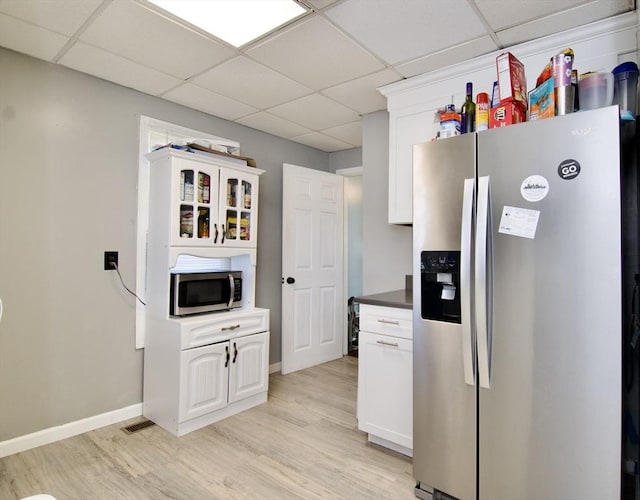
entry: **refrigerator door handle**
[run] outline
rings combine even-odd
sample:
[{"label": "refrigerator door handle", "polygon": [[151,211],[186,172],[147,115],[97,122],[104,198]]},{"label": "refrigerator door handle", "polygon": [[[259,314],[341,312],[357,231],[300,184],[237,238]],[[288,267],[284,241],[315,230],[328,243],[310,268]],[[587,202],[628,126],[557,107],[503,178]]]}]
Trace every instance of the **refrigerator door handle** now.
[{"label": "refrigerator door handle", "polygon": [[488,176],[478,178],[478,192],[476,234],[475,259],[475,306],[478,359],[478,374],[480,387],[490,389],[491,357],[491,337],[492,333],[491,322],[492,305],[491,300],[492,261],[491,230],[490,181]]},{"label": "refrigerator door handle", "polygon": [[471,305],[472,261],[474,210],[475,186],[475,179],[465,179],[464,184],[461,231],[460,294],[462,338],[464,377],[466,385],[475,386],[475,348],[476,342],[473,336]]}]

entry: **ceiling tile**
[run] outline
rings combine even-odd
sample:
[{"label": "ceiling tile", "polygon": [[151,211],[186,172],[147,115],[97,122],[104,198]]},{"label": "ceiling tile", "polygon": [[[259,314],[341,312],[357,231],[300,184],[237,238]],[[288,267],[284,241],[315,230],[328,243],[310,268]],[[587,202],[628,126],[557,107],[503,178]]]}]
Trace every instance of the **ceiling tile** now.
[{"label": "ceiling tile", "polygon": [[157,95],[180,83],[178,79],[120,57],[111,53],[82,43],[77,42],[64,54],[59,63],[70,68],[153,95]]},{"label": "ceiling tile", "polygon": [[169,19],[141,5],[129,0],[119,0],[111,3],[80,37],[81,40],[168,74],[184,79],[199,73],[232,56],[236,51],[231,48],[184,27]]},{"label": "ceiling tile", "polygon": [[58,0],[54,1],[40,0],[0,0],[0,13],[4,13],[58,33],[70,36],[74,34],[90,16],[102,2],[102,0]]},{"label": "ceiling tile", "polygon": [[318,94],[314,94],[277,106],[268,110],[272,114],[304,126],[312,130],[320,130],[339,125],[352,122],[359,119],[359,115],[350,109],[330,99]]},{"label": "ceiling tile", "polygon": [[346,0],[326,10],[327,17],[366,47],[386,61],[393,64],[415,58],[484,35],[486,31],[481,20],[470,7],[467,0],[401,0],[377,0],[373,9],[371,0]]},{"label": "ceiling tile", "polygon": [[50,61],[55,57],[58,52],[62,49],[69,39],[68,37],[53,32],[33,25],[12,17],[0,13],[0,46],[8,48],[31,56]]},{"label": "ceiling tile", "polygon": [[318,132],[313,132],[311,133],[291,138],[291,140],[326,152],[334,152],[353,148],[353,146]]},{"label": "ceiling tile", "polygon": [[239,56],[223,63],[195,78],[191,81],[200,86],[226,96],[246,103],[261,109],[265,109],[302,96],[312,93],[312,90],[270,69],[243,56]]},{"label": "ceiling tile", "polygon": [[386,109],[386,99],[376,89],[379,87],[402,79],[402,76],[390,69],[388,69],[342,84],[326,89],[321,93],[345,105],[361,114],[370,113],[379,110]]},{"label": "ceiling tile", "polygon": [[247,50],[247,55],[272,68],[315,90],[319,90],[335,85],[384,69],[384,65],[373,56],[321,17],[316,16],[293,25],[283,31]]},{"label": "ceiling tile", "polygon": [[237,123],[281,137],[286,138],[305,134],[312,131],[302,126],[266,112],[259,112],[236,120]]},{"label": "ceiling tile", "polygon": [[474,0],[478,8],[494,31],[498,31],[502,29],[543,17],[570,8],[579,4],[584,3],[584,0],[505,0],[500,1],[492,0]]},{"label": "ceiling tile", "polygon": [[478,39],[474,40],[446,49],[431,54],[396,66],[396,68],[404,77],[410,77],[435,70],[444,67],[470,59],[481,55],[489,53],[498,49],[498,48],[490,36],[485,36]]},{"label": "ceiling tile", "polygon": [[320,10],[336,2],[338,0],[308,0],[308,3],[312,5],[314,9],[319,10]]},{"label": "ceiling tile", "polygon": [[359,121],[326,129],[321,131],[322,133],[334,138],[350,144],[353,146],[362,146],[362,123],[360,119]]},{"label": "ceiling tile", "polygon": [[257,109],[242,103],[189,83],[185,83],[161,96],[166,99],[210,114],[215,116],[229,120],[235,120],[239,118],[257,112]]},{"label": "ceiling tile", "polygon": [[509,46],[576,27],[628,11],[629,7],[627,0],[599,0],[590,2],[570,10],[562,12],[515,27],[498,32],[497,35],[501,43],[505,46]]}]

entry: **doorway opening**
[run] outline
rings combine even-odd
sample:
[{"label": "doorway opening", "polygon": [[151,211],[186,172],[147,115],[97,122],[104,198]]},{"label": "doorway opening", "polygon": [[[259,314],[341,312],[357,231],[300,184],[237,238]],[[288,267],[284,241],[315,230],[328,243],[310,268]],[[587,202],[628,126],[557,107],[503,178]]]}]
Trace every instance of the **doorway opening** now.
[{"label": "doorway opening", "polygon": [[345,244],[344,253],[345,287],[347,299],[347,321],[344,352],[349,355],[357,357],[358,351],[359,313],[358,304],[354,302],[354,298],[362,295],[362,206],[362,193],[363,167],[356,167],[352,168],[337,170],[336,174],[344,176],[344,214]]}]

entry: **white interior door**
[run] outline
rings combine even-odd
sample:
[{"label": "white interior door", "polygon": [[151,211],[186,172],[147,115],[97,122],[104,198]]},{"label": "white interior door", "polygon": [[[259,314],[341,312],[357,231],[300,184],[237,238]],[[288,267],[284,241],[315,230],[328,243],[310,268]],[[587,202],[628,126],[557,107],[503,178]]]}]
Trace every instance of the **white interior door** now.
[{"label": "white interior door", "polygon": [[287,373],[339,358],[343,355],[344,318],[346,311],[346,301],[344,296],[343,261],[343,178],[337,175],[288,164],[283,164],[283,219],[282,352],[281,372]]}]

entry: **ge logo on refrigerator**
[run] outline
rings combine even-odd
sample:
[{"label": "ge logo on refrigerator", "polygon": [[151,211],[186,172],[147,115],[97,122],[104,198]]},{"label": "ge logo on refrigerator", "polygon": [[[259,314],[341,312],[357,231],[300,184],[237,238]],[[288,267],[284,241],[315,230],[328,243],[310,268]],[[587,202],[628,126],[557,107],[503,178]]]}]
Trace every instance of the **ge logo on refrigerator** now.
[{"label": "ge logo on refrigerator", "polygon": [[564,180],[570,180],[576,178],[580,173],[581,169],[580,165],[578,161],[573,159],[568,159],[560,163],[558,170],[558,175]]}]

